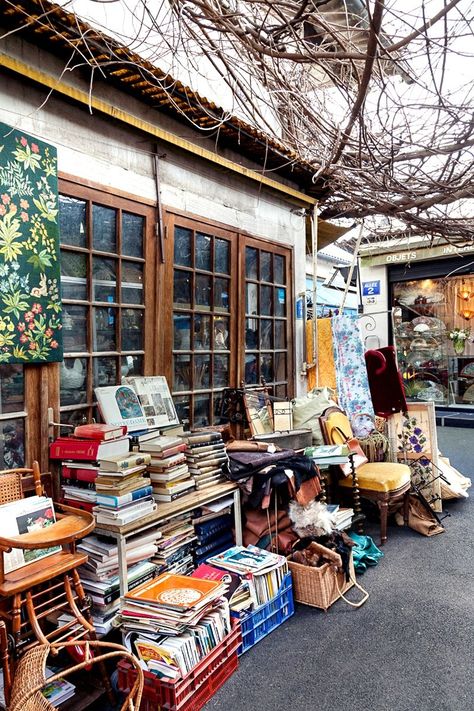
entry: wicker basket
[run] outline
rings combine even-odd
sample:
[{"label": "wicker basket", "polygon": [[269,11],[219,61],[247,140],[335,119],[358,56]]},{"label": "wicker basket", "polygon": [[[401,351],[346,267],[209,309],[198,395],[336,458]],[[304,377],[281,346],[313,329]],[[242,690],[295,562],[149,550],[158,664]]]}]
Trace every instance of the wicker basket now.
[{"label": "wicker basket", "polygon": [[360,602],[354,603],[346,600],[351,606],[358,607],[362,605],[368,597],[368,593],[356,582],[352,553],[350,559],[350,580],[346,582],[345,575],[342,571],[336,571],[333,565],[327,563],[319,567],[312,567],[288,560],[288,566],[292,574],[294,601],[322,609],[326,611],[335,601],[344,596],[345,592],[355,585],[360,590],[365,594]]}]

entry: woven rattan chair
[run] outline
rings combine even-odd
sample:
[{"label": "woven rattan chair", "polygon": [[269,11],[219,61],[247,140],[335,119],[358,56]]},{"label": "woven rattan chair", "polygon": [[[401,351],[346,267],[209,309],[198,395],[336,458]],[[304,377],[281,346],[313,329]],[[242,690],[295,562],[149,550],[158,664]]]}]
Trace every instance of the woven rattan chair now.
[{"label": "woven rattan chair", "polygon": [[44,697],[41,692],[42,688],[54,681],[62,679],[91,665],[99,663],[103,665],[106,661],[119,657],[124,658],[134,666],[137,672],[136,679],[121,707],[121,711],[134,711],[139,709],[142,694],[144,679],[143,672],[137,659],[123,646],[106,642],[88,641],[61,644],[61,648],[70,645],[80,645],[84,647],[84,661],[46,678],[46,664],[49,655],[57,650],[58,645],[38,645],[27,650],[18,663],[12,687],[10,703],[7,707],[7,711],[57,711],[57,707]]},{"label": "woven rattan chair", "polygon": [[[0,620],[4,620],[9,638],[9,652],[7,660],[3,649],[1,650],[5,682],[5,696],[8,704],[10,690],[9,685],[15,661],[23,651],[36,644],[48,645],[54,642],[53,652],[60,647],[60,642],[87,638],[95,640],[95,632],[89,612],[89,604],[82,587],[77,567],[87,561],[87,555],[76,551],[75,542],[91,532],[95,525],[94,518],[90,513],[69,507],[56,505],[56,522],[42,529],[10,537],[0,536]],[[33,462],[32,468],[0,471],[0,504],[8,503],[24,497],[23,483],[26,478],[33,479],[35,493],[40,496],[44,494],[38,462]],[[46,549],[60,545],[61,549],[45,558],[35,561],[15,570],[4,573],[4,553],[17,549],[25,550]],[[51,626],[46,618],[68,613],[72,619],[61,626]],[[110,683],[104,672],[104,684],[111,695]]]},{"label": "woven rattan chair", "polygon": [[[404,522],[408,521],[408,495],[411,484],[410,467],[404,464],[387,462],[367,462],[356,467],[353,472],[353,476],[349,476],[339,479],[338,484],[342,495],[352,491],[355,512],[359,507],[359,496],[377,503],[380,513],[381,545],[387,541],[387,529],[388,509],[395,504],[404,503]],[[354,437],[350,422],[345,413],[338,407],[332,406],[327,408],[319,419],[324,440],[328,444],[341,444]]]}]

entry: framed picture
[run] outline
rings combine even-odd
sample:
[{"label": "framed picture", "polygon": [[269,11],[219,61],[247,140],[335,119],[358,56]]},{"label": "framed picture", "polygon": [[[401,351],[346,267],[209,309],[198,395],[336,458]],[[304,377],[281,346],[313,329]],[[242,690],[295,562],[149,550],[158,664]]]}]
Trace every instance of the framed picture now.
[{"label": "framed picture", "polygon": [[438,448],[434,402],[408,403],[408,409],[407,414],[397,413],[388,418],[388,434],[391,445],[398,461],[410,465],[412,482],[421,492],[435,512],[442,512],[441,485],[439,474]]}]

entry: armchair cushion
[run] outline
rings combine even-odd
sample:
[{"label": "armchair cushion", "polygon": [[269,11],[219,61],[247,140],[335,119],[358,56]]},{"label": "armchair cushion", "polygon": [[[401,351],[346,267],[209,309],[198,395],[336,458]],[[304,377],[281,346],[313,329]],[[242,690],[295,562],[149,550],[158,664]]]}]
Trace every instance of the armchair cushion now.
[{"label": "armchair cushion", "polygon": [[[370,462],[357,467],[357,475],[360,489],[381,492],[389,492],[394,491],[410,483],[410,468],[407,464],[383,462]],[[348,476],[339,481],[339,485],[348,488],[352,488],[352,477]]]}]

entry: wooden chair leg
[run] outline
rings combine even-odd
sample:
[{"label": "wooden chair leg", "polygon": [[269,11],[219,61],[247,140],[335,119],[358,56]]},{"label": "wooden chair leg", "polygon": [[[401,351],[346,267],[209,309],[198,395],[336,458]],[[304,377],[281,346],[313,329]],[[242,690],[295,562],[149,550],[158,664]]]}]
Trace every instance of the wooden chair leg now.
[{"label": "wooden chair leg", "polygon": [[11,665],[11,661],[8,648],[8,640],[6,628],[3,619],[0,623],[0,650],[1,664],[3,672],[4,690],[4,696],[7,709],[10,702],[10,697],[12,682]]},{"label": "wooden chair leg", "polygon": [[409,499],[410,491],[407,491],[404,496],[403,505],[403,511],[404,525],[408,527],[409,517]]},{"label": "wooden chair leg", "polygon": [[379,500],[378,503],[380,514],[381,541],[380,545],[384,545],[387,540],[387,532],[388,510],[388,501],[384,500]]}]

